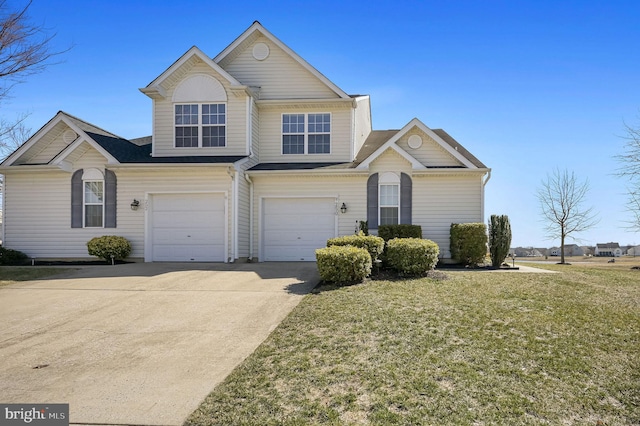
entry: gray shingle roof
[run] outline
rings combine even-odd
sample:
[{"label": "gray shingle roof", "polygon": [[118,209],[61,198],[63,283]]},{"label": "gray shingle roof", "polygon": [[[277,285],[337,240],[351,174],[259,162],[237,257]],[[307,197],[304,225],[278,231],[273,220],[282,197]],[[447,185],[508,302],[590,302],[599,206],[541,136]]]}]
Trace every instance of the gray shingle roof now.
[{"label": "gray shingle roof", "polygon": [[155,163],[159,164],[174,163],[206,163],[210,164],[223,163],[233,163],[246,157],[244,156],[184,156],[162,157],[151,157],[151,142],[144,145],[138,145],[122,138],[103,135],[91,132],[86,132],[91,138],[121,163]]}]

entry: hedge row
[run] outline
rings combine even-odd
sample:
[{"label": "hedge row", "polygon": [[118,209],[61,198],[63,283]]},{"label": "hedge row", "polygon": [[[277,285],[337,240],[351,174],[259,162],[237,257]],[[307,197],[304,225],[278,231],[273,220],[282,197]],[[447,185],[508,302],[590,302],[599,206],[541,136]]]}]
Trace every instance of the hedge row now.
[{"label": "hedge row", "polygon": [[[316,258],[321,280],[342,284],[360,282],[370,274],[372,263],[377,261],[386,250],[385,261],[389,266],[406,275],[422,275],[435,268],[438,260],[439,248],[433,241],[422,239],[421,227],[412,225],[396,225],[380,227],[379,232],[380,236],[371,236],[360,234],[328,239],[326,248],[316,250]],[[398,237],[388,238],[397,235],[419,235],[419,237]],[[389,239],[385,246],[385,237]]]}]

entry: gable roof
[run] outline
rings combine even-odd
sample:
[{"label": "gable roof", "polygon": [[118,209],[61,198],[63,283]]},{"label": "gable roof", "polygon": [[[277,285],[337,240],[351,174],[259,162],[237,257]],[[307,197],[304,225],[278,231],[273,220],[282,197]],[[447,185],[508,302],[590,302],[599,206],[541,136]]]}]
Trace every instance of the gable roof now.
[{"label": "gable roof", "polygon": [[217,64],[223,61],[247,40],[258,32],[268,39],[289,55],[289,56],[317,78],[341,98],[350,98],[350,96],[336,85],[320,72],[276,37],[272,33],[265,29],[259,21],[254,21],[252,25],[246,30],[212,60]]},{"label": "gable roof", "polygon": [[620,248],[619,243],[610,242],[608,243],[597,243],[597,245],[596,245],[598,249],[618,249]]},{"label": "gable roof", "polygon": [[105,151],[88,136],[87,132],[93,132],[96,134],[108,136],[117,138],[118,136],[101,128],[63,111],[58,111],[55,116],[35,133],[24,143],[5,159],[1,164],[3,166],[10,166],[31,148],[45,135],[61,122],[65,124],[70,128],[78,135],[75,141],[70,144],[60,151],[52,160],[62,161],[66,155],[65,153],[71,152],[76,147],[84,141],[88,143],[106,157],[109,162],[117,161],[109,153]]},{"label": "gable roof", "polygon": [[164,89],[161,85],[166,80],[183,65],[191,59],[191,58],[196,57],[206,64],[219,74],[233,86],[236,86],[241,89],[246,87],[200,50],[197,46],[193,46],[161,74],[144,88],[138,89],[143,93],[152,98],[164,98],[166,95]]},{"label": "gable roof", "polygon": [[75,131],[78,135],[75,141],[69,144],[50,160],[47,164],[55,165],[60,167],[67,157],[80,145],[87,143],[104,156],[109,164],[129,164],[133,163],[144,164],[169,164],[184,163],[195,164],[199,163],[210,164],[226,164],[235,163],[247,156],[183,156],[151,157],[151,136],[128,140],[114,134],[63,111],[59,111],[54,117],[3,162],[1,166],[10,166],[30,148],[45,134],[58,123],[63,122]]},{"label": "gable roof", "polygon": [[[487,167],[447,133],[441,129],[432,130],[415,117],[406,125],[398,131],[392,130],[382,132],[373,130],[356,156],[357,168],[368,168],[370,163],[380,156],[389,148],[393,149],[412,163],[414,168],[423,169],[427,167],[418,162],[408,153],[397,145],[398,140],[413,128],[416,127],[425,133],[452,156],[462,163],[464,167],[473,169],[478,168],[483,169]],[[386,140],[384,139],[388,136],[391,136]],[[416,162],[420,165],[416,167]]]}]

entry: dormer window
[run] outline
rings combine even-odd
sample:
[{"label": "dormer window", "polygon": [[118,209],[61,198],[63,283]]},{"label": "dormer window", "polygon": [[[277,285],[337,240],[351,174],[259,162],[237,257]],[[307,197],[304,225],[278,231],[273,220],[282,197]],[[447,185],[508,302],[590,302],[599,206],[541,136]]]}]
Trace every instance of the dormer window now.
[{"label": "dormer window", "polygon": [[222,147],[226,146],[226,104],[179,104],[175,105],[175,148],[190,147]]}]

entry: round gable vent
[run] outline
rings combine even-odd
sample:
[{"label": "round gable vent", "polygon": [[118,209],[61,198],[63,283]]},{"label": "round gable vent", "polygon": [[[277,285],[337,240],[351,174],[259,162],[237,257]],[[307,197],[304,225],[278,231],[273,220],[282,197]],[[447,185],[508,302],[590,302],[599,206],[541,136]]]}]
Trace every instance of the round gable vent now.
[{"label": "round gable vent", "polygon": [[269,56],[270,51],[268,45],[264,43],[258,43],[254,45],[252,53],[254,58],[257,60],[261,61],[265,59]]},{"label": "round gable vent", "polygon": [[63,140],[67,145],[74,141],[77,137],[78,136],[73,130],[69,129],[63,133]]},{"label": "round gable vent", "polygon": [[408,143],[409,147],[413,149],[417,149],[421,147],[423,142],[421,137],[418,135],[413,134],[415,135],[411,135],[408,139]]}]

